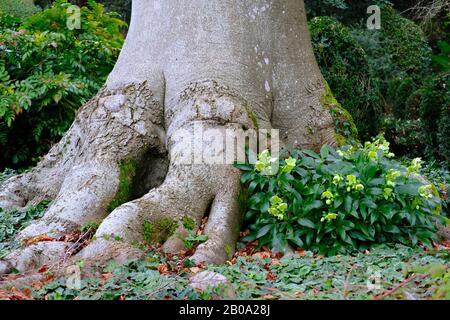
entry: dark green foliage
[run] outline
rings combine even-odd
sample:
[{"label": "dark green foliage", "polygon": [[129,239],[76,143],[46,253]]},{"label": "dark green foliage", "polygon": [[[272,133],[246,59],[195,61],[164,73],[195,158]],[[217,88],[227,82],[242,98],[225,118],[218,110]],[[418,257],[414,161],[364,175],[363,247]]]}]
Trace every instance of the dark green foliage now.
[{"label": "dark green foliage", "polygon": [[38,8],[34,5],[33,0],[1,0],[0,3],[0,11],[2,11],[9,15],[14,16],[21,18],[25,18],[30,16],[37,12]]},{"label": "dark green foliage", "polygon": [[[391,8],[385,8],[382,12],[382,28],[380,31],[380,45],[392,59],[391,74],[385,75],[386,79],[399,77],[408,75],[412,77],[415,81],[419,81],[430,72],[431,56],[432,51],[422,30],[417,24],[410,20],[403,17]],[[378,74],[382,80],[384,75]]]},{"label": "dark green foliage", "polygon": [[392,143],[392,151],[397,155],[406,155],[409,157],[423,157],[425,147],[424,142],[426,141],[424,135],[422,121],[419,119],[411,120],[399,119],[392,116],[384,117],[383,124],[384,132],[386,139]]},{"label": "dark green foliage", "polygon": [[394,85],[400,86],[404,86],[403,81],[407,82],[409,85],[414,84],[417,89],[423,79],[428,76],[431,69],[431,49],[428,44],[425,36],[419,26],[412,21],[403,17],[393,9],[387,7],[382,10],[382,29],[377,31],[364,29],[364,26],[355,28],[353,32],[369,58],[370,65],[375,77],[381,80],[381,90],[383,95],[392,108],[402,108],[403,105],[399,106],[395,105],[395,96],[388,95],[388,91],[395,93]]},{"label": "dark green foliage", "polygon": [[430,161],[422,170],[422,174],[428,178],[436,187],[439,192],[441,198],[443,203],[443,210],[445,213],[447,218],[450,218],[450,172],[448,168],[448,162],[444,161],[440,162],[434,161]]},{"label": "dark green foliage", "polygon": [[450,43],[446,42],[447,41],[443,41],[438,43],[438,46],[440,50],[439,54],[433,56],[433,61],[438,67],[444,71],[450,71]]},{"label": "dark green foliage", "polygon": [[[382,128],[387,138],[392,144],[393,151],[399,155],[407,155],[411,157],[421,156],[427,158],[448,159],[448,83],[445,87],[448,76],[444,75],[432,75],[432,51],[424,33],[416,23],[398,14],[394,9],[388,7],[382,10],[382,29],[378,31],[366,30],[361,27],[354,28],[353,33],[367,54],[373,73],[372,77],[379,79],[380,91],[384,105],[385,113]],[[440,61],[442,69],[445,70],[444,51],[437,59],[434,55],[435,62]]]},{"label": "dark green foliage", "polygon": [[346,253],[369,248],[372,244],[398,242],[408,245],[416,245],[418,241],[430,245],[435,236],[435,226],[433,222],[437,219],[444,219],[440,215],[442,204],[435,187],[431,185],[425,185],[415,175],[420,168],[420,159],[414,159],[408,167],[389,159],[394,155],[389,152],[389,144],[381,138],[360,148],[346,147],[336,151],[325,145],[319,154],[306,150],[294,151],[289,159],[281,161],[278,175],[264,175],[265,165],[269,157],[263,153],[255,165],[243,165],[237,166],[245,171],[241,180],[249,192],[248,209],[245,217],[251,231],[246,240],[258,240],[258,246],[267,245],[277,251],[283,251],[288,244],[318,251],[324,254]]},{"label": "dark green foliage", "polygon": [[426,152],[440,158],[450,161],[450,73],[446,73],[438,76],[428,81],[419,91],[420,97],[420,117],[423,122],[423,129],[426,140]]},{"label": "dark green foliage", "polygon": [[66,27],[68,2],[57,0],[51,8],[38,13],[26,19],[18,26],[17,21],[9,17],[0,17],[0,23],[4,23],[0,33],[0,41],[4,50],[0,50],[0,147],[2,151],[0,158],[0,170],[5,167],[18,168],[31,165],[55,143],[69,127],[78,108],[97,92],[111,70],[119,54],[124,39],[119,29],[125,24],[113,15],[104,13],[102,6],[93,3],[88,7],[83,7],[81,13],[81,30],[70,30]]},{"label": "dark green foliage", "polygon": [[[431,159],[437,159],[449,161],[450,157],[450,141],[449,137],[450,127],[450,73],[442,73],[425,80],[420,88],[410,92],[408,98],[408,90],[406,89],[403,95],[405,109],[404,113],[396,113],[397,117],[387,117],[384,123],[385,133],[388,140],[393,142],[393,149],[396,154],[406,154],[410,156],[421,156]],[[398,96],[402,96],[399,92]]]},{"label": "dark green foliage", "polygon": [[356,1],[352,0],[305,0],[305,4],[308,16],[311,18],[319,16],[329,16],[337,19],[347,25],[349,25],[360,22],[368,18],[367,8],[372,5],[378,5],[382,8],[391,4],[396,1],[380,0],[360,0]]},{"label": "dark green foliage", "polygon": [[[97,3],[103,4],[107,12],[116,12],[120,15],[121,19],[129,23],[131,16],[131,0],[96,0]],[[38,5],[42,8],[48,8],[55,0],[36,0],[34,4]],[[87,0],[69,0],[69,2],[79,6],[85,6],[90,2]]]},{"label": "dark green foliage", "polygon": [[323,75],[327,81],[337,100],[341,103],[344,108],[350,112],[354,120],[361,138],[368,138],[378,133],[379,123],[381,116],[381,112],[377,79],[371,78],[371,67],[365,52],[355,39],[350,30],[339,22],[329,17],[315,17],[309,24],[315,54]]}]

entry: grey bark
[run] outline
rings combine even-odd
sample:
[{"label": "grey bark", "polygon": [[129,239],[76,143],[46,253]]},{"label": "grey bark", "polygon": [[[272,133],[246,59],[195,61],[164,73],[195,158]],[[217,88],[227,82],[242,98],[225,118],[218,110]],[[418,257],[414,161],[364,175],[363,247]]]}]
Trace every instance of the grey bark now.
[{"label": "grey bark", "polygon": [[[198,247],[193,260],[222,263],[234,249],[242,216],[237,201],[240,190],[238,170],[228,165],[181,164],[178,159],[185,145],[176,134],[181,128],[193,133],[195,123],[223,131],[227,129],[272,128],[280,129],[283,147],[302,147],[315,148],[324,143],[334,143],[334,128],[331,116],[320,103],[324,90],[324,84],[311,47],[303,1],[297,0],[134,0],[130,29],[120,57],[105,86],[90,102],[81,108],[73,125],[64,137],[35,169],[6,181],[0,188],[0,208],[24,206],[44,198],[53,199],[52,205],[43,218],[20,233],[19,238],[24,239],[43,234],[58,235],[70,232],[87,222],[101,222],[94,241],[74,258],[102,261],[110,259],[123,260],[141,255],[132,243],[142,241],[144,220],[154,223],[168,217],[178,222],[179,227],[164,245],[166,251],[175,252],[183,248],[182,236],[187,234],[179,221],[189,215],[199,226],[202,216],[210,214],[205,231],[210,239]],[[125,161],[133,161],[137,169],[133,199],[108,214],[107,206],[119,191],[120,165]],[[12,267],[31,268],[29,261],[43,261],[29,257],[33,248],[12,254],[0,263],[0,271],[6,272]],[[110,234],[121,236],[121,241],[104,240]],[[204,144],[210,143],[205,137]]]}]

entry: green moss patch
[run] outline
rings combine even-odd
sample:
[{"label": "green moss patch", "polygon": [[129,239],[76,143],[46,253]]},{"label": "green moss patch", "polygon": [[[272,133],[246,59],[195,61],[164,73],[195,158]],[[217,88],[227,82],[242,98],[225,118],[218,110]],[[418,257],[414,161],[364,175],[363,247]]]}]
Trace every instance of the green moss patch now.
[{"label": "green moss patch", "polygon": [[182,220],[183,227],[188,230],[194,230],[194,229],[196,226],[196,221],[192,218],[188,216],[184,216]]},{"label": "green moss patch", "polygon": [[131,200],[133,193],[133,180],[135,176],[136,172],[136,162],[133,160],[126,160],[121,162],[119,166],[119,183],[118,190],[113,200],[108,204],[107,210],[109,213],[121,205]]},{"label": "green moss patch", "polygon": [[143,226],[144,230],[143,233],[144,241],[148,243],[162,243],[174,234],[179,224],[175,220],[168,218],[164,218],[159,220],[153,223],[146,221]]},{"label": "green moss patch", "polygon": [[352,143],[357,140],[358,132],[357,128],[352,117],[348,111],[337,101],[333,93],[325,79],[324,84],[325,90],[320,101],[321,105],[325,108],[329,110],[334,120],[335,124],[336,135],[336,139],[340,147],[346,144]]}]

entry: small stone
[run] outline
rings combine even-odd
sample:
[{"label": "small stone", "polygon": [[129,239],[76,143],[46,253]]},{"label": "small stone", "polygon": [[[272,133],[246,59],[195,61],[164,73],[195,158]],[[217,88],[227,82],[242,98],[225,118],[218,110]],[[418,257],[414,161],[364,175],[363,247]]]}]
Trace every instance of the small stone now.
[{"label": "small stone", "polygon": [[228,281],[226,277],[219,273],[214,272],[210,271],[204,271],[197,274],[193,277],[191,279],[189,286],[192,288],[204,291],[208,288],[215,288],[222,284],[223,285],[227,284]]},{"label": "small stone", "polygon": [[10,265],[5,262],[0,261],[0,276],[6,274],[11,270]]}]

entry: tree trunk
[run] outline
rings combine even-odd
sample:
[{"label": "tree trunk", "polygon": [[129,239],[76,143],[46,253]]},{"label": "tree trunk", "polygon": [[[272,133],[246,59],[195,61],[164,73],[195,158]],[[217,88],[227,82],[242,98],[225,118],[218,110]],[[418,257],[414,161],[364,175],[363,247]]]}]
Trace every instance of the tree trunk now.
[{"label": "tree trunk", "polygon": [[[208,240],[197,248],[193,260],[223,263],[233,251],[238,236],[241,218],[238,202],[240,172],[231,165],[184,162],[187,151],[186,135],[200,141],[204,151],[222,155],[227,150],[213,143],[209,135],[195,136],[196,127],[217,132],[257,129],[280,129],[281,145],[287,148],[299,147],[318,148],[322,143],[334,143],[334,130],[332,118],[320,101],[324,93],[324,83],[312,51],[303,1],[295,0],[194,0],[134,0],[130,29],[121,55],[104,88],[78,112],[75,122],[63,138],[33,170],[6,181],[0,189],[0,208],[23,206],[47,198],[54,200],[43,218],[20,233],[19,240],[45,234],[57,237],[71,232],[86,223],[95,222],[100,224],[95,240],[77,255],[77,259],[104,261],[108,259],[123,260],[140,255],[140,251],[130,244],[144,240],[165,241],[164,250],[175,253],[184,247],[183,237],[189,233],[182,221],[193,220],[198,228],[204,215],[210,215],[205,230]],[[46,251],[42,243],[37,251],[32,247],[12,253],[0,265],[4,273],[13,267],[24,271],[57,258],[59,254],[43,255],[29,253]],[[60,248],[63,255],[66,247],[52,244],[50,249]]]}]

